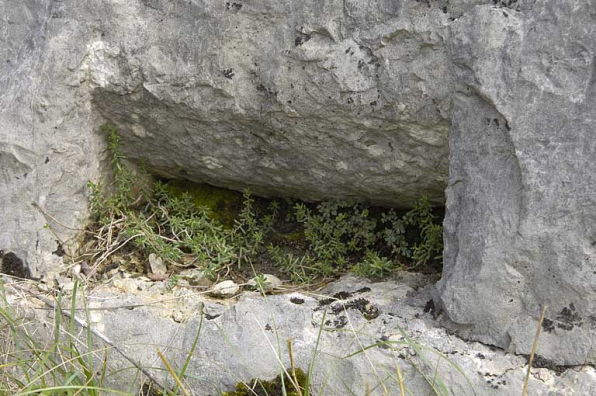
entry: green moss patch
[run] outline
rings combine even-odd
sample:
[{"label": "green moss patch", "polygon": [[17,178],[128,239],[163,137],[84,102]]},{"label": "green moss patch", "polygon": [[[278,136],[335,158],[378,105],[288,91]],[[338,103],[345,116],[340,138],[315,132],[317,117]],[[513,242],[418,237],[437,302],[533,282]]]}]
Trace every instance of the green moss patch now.
[{"label": "green moss patch", "polygon": [[211,218],[223,224],[228,227],[231,227],[237,217],[242,206],[242,193],[235,191],[206,184],[196,184],[188,181],[178,180],[168,182],[165,186],[168,192],[177,197],[181,197],[185,192],[190,195],[192,203],[197,207],[203,207],[208,209]]},{"label": "green moss patch", "polygon": [[[290,396],[298,396],[299,394],[286,374],[284,373],[282,382],[282,375],[277,376],[276,378],[270,381],[265,381],[257,379],[253,379],[248,383],[238,383],[235,390],[230,392],[222,392],[222,396],[252,396],[256,395],[261,396],[281,396],[285,395]],[[306,374],[301,370],[297,368],[296,373],[299,387],[303,390],[306,384]],[[290,368],[286,371],[290,372]]]}]

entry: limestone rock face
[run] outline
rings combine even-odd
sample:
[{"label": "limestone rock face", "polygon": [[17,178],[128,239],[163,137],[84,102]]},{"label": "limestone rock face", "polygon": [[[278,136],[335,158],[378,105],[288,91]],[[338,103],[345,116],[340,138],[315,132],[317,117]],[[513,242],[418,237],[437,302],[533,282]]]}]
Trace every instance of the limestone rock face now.
[{"label": "limestone rock face", "polygon": [[459,84],[455,93],[450,144],[451,151],[449,186],[447,190],[447,217],[445,221],[445,265],[437,300],[451,320],[461,325],[461,333],[469,337],[529,355],[542,306],[548,305],[539,351],[542,357],[567,365],[596,361],[593,345],[596,332],[596,143],[595,135],[596,105],[596,10],[593,1],[570,2],[525,2],[515,10],[485,6],[475,7],[451,25],[450,54]]},{"label": "limestone rock face", "polygon": [[123,148],[130,158],[146,160],[151,171],[166,177],[188,179],[236,189],[249,187],[259,195],[277,195],[311,199],[354,197],[405,208],[424,193],[442,205],[446,183],[451,81],[445,43],[449,15],[439,7],[413,1],[398,2],[391,0],[364,3],[360,1],[270,0],[256,2],[186,1],[114,1],[111,9],[119,17],[108,20],[102,30],[105,34],[91,39],[83,65],[98,87],[93,90],[93,104],[108,121],[117,125],[123,137]]},{"label": "limestone rock face", "polygon": [[358,1],[279,0],[222,2],[218,0],[121,0],[82,2],[75,0],[5,0],[0,5],[0,249],[13,252],[27,263],[34,277],[61,266],[58,244],[68,242],[87,219],[86,182],[103,177],[107,157],[99,126],[106,122],[116,123],[122,135],[122,149],[133,160],[146,159],[150,171],[166,177],[182,178],[240,189],[250,186],[256,194],[291,196],[309,199],[352,197],[403,207],[425,193],[441,204],[447,179],[448,139],[452,83],[445,43],[450,14],[462,12],[464,0],[446,8],[447,1],[430,2],[385,0],[365,3]]},{"label": "limestone rock face", "polygon": [[[349,394],[364,395],[369,384],[372,396],[400,394],[395,373],[396,364],[401,368],[407,393],[414,395],[434,394],[429,384],[433,383],[443,394],[462,396],[507,396],[520,394],[528,365],[525,358],[475,342],[466,342],[439,326],[424,306],[428,298],[424,287],[432,280],[420,274],[404,274],[397,279],[373,283],[353,277],[346,277],[320,291],[316,300],[311,294],[293,293],[263,297],[257,292],[243,293],[236,302],[206,299],[192,290],[175,289],[176,299],[152,289],[134,294],[127,294],[103,285],[89,294],[92,327],[111,340],[135,362],[139,362],[163,385],[173,387],[174,382],[156,360],[156,344],[174,368],[184,366],[198,333],[199,338],[186,373],[185,384],[195,395],[206,396],[232,390],[238,382],[247,382],[255,378],[270,380],[290,366],[286,340],[292,339],[295,365],[306,372],[314,358],[312,388],[313,394],[340,395]],[[596,369],[588,366],[564,369],[557,373],[546,368],[533,368],[528,389],[535,395],[564,395],[591,396],[596,392]],[[106,377],[104,387],[136,394],[140,386],[139,376],[128,361],[109,347],[108,368],[113,374]],[[35,312],[35,323],[45,320],[52,324],[53,310],[42,309]],[[135,309],[117,309],[118,306],[135,306]],[[23,306],[26,302],[19,293],[18,302]],[[96,339],[98,349],[106,346]],[[43,327],[35,334],[44,334]],[[82,338],[86,332],[78,332]]]},{"label": "limestone rock face", "polygon": [[85,56],[88,36],[94,34],[90,21],[96,20],[98,7],[87,3],[88,7],[74,7],[74,2],[8,0],[0,2],[0,250],[13,253],[26,263],[35,277],[62,264],[58,242],[67,242],[76,230],[65,227],[77,228],[83,224],[87,216],[86,181],[99,175],[99,140],[92,130],[99,125],[97,117],[89,110],[91,93],[72,78]]},{"label": "limestone rock face", "polygon": [[596,327],[596,140],[593,133],[596,116],[596,11],[593,1],[471,0],[376,0],[265,0],[261,1],[171,0],[5,0],[0,3],[0,250],[13,253],[37,276],[60,269],[63,250],[87,220],[86,182],[104,177],[107,154],[99,126],[107,121],[119,126],[123,151],[133,160],[146,160],[149,170],[164,177],[180,178],[240,189],[250,186],[256,194],[290,196],[311,199],[354,197],[403,208],[425,193],[440,204],[449,162],[444,276],[438,287],[436,301],[463,336],[529,354],[541,307],[548,305],[540,354],[558,364],[596,363],[593,344]]}]

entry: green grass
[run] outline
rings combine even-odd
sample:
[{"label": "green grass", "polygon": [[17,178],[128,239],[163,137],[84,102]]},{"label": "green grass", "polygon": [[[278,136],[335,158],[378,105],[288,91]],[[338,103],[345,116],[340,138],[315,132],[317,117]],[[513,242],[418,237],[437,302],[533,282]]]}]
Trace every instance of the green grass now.
[{"label": "green grass", "polygon": [[[6,296],[4,284],[0,280],[0,331],[5,342],[2,346],[0,368],[0,395],[46,395],[67,396],[76,395],[97,396],[109,390],[104,387],[107,364],[107,352],[105,348],[95,350],[87,316],[86,344],[75,337],[74,302],[71,309],[69,321],[64,321],[64,314],[57,308],[52,334],[47,334],[47,338],[53,341],[49,345],[42,343],[41,338],[36,333],[41,330],[20,317],[9,303]],[[55,307],[60,307],[63,299],[58,295]],[[73,301],[75,301],[78,286],[74,286]],[[110,390],[114,394],[127,394],[119,391]]]},{"label": "green grass", "polygon": [[[0,346],[0,396],[16,395],[75,396],[125,395],[132,396],[138,394],[142,386],[135,392],[127,392],[108,388],[105,384],[110,376],[125,370],[113,370],[108,359],[109,353],[119,353],[132,363],[128,370],[133,370],[138,373],[129,375],[136,378],[141,370],[149,379],[154,377],[127,355],[116,345],[92,328],[83,287],[77,282],[73,291],[69,312],[62,311],[63,301],[60,293],[53,304],[41,297],[48,307],[54,309],[52,332],[43,331],[47,328],[41,323],[30,323],[17,312],[7,299],[5,282],[0,279],[0,337],[4,342]],[[192,357],[198,345],[203,323],[203,311],[202,306],[199,312],[200,322],[195,339],[180,370],[171,372],[172,376],[179,381],[173,389],[166,390],[155,381],[151,384],[162,390],[154,390],[152,394],[165,396],[178,395]],[[76,301],[80,301],[83,305],[84,320],[77,317]],[[171,369],[166,358],[156,348],[156,353],[161,357],[165,367],[159,369],[163,371]],[[83,335],[78,331],[83,328]]]}]

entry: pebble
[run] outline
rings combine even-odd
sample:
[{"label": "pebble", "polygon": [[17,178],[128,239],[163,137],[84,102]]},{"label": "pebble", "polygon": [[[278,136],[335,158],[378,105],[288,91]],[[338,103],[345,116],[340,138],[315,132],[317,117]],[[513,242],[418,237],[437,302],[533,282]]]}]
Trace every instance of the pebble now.
[{"label": "pebble", "polygon": [[129,293],[134,293],[138,292],[139,288],[139,287],[136,280],[131,278],[125,278],[123,279],[115,279],[113,282],[113,286],[118,289],[124,292]]},{"label": "pebble", "polygon": [[167,271],[166,265],[163,262],[163,258],[159,257],[153,253],[152,252],[149,256],[149,262],[151,270],[152,273],[157,274],[165,274]]},{"label": "pebble", "polygon": [[182,311],[178,310],[177,310],[173,312],[172,317],[175,322],[180,323],[184,320],[184,315]]},{"label": "pebble", "polygon": [[225,298],[234,296],[239,291],[240,287],[236,283],[231,280],[227,280],[217,284],[210,290],[208,294],[214,297],[218,297]]},{"label": "pebble", "polygon": [[[282,285],[282,281],[280,279],[273,275],[269,274],[265,274],[264,276],[265,280],[263,287],[264,291],[267,292],[271,291],[275,289],[279,289]],[[247,282],[249,285],[253,287],[258,288],[257,279],[256,277]]]}]

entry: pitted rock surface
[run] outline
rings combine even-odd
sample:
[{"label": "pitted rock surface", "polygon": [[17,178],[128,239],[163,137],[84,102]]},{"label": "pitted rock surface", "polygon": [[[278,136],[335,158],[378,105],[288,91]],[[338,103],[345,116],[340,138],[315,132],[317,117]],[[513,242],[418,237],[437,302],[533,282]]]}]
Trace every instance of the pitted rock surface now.
[{"label": "pitted rock surface", "polygon": [[[146,367],[158,367],[154,346],[158,346],[173,367],[182,367],[201,326],[199,342],[188,368],[187,386],[197,395],[211,395],[234,388],[236,383],[254,378],[271,379],[280,373],[279,359],[289,368],[286,340],[292,338],[296,366],[306,371],[315,351],[319,332],[323,323],[314,373],[313,388],[316,395],[326,382],[326,395],[364,394],[367,382],[373,390],[372,395],[384,395],[381,378],[390,394],[399,394],[395,374],[395,364],[399,365],[404,374],[406,388],[414,395],[425,395],[432,392],[414,363],[427,375],[445,386],[450,395],[507,396],[521,392],[527,366],[527,358],[475,342],[466,342],[441,327],[424,307],[430,295],[428,288],[435,279],[413,274],[402,274],[390,281],[374,283],[350,276],[344,278],[313,294],[300,292],[262,297],[258,292],[247,292],[240,295],[237,301],[209,299],[193,290],[176,287],[168,293],[157,284],[134,295],[128,295],[108,285],[100,286],[90,293],[88,299],[93,326],[126,351],[129,356]],[[561,368],[554,365],[552,369],[534,368],[529,382],[530,394],[590,396],[596,392],[596,370],[590,366]],[[117,375],[109,376],[105,386],[130,391],[138,388],[139,382],[134,370],[122,370],[131,364],[110,348],[109,369],[121,370]],[[333,308],[363,298],[380,313],[376,318],[369,318],[357,309],[337,310]],[[52,311],[42,309],[35,312],[34,323],[51,322]],[[165,383],[164,370],[154,369],[150,372]],[[409,341],[425,346],[420,351],[405,343]],[[376,343],[364,353],[348,356]],[[322,309],[321,300],[333,300]],[[452,365],[456,365],[466,374],[467,379]],[[438,352],[444,356],[437,365]],[[421,358],[427,359],[430,364],[426,367]],[[201,303],[204,314],[201,325]],[[546,363],[537,359],[538,366]]]},{"label": "pitted rock surface", "polygon": [[89,180],[109,182],[105,138],[99,131],[104,122],[116,123],[122,137],[122,149],[131,160],[146,160],[149,171],[165,177],[187,179],[241,190],[249,186],[257,195],[280,195],[305,199],[356,198],[405,208],[425,193],[436,203],[444,203],[443,192],[447,181],[448,137],[453,81],[447,53],[448,23],[476,1],[362,1],[275,0],[227,3],[217,0],[166,1],[162,0],[124,0],[81,2],[77,0],[7,1],[0,5],[0,249],[14,253],[29,266],[33,276],[59,270],[64,261],[56,252],[60,240],[76,246],[75,234],[88,218],[86,185]]},{"label": "pitted rock surface", "polygon": [[459,83],[454,96],[451,138],[450,182],[447,191],[444,271],[436,301],[464,336],[525,354],[530,354],[542,307],[548,306],[541,344],[541,356],[558,364],[570,365],[596,361],[596,287],[596,141],[593,136],[596,116],[596,9],[593,1],[561,2],[521,2],[513,9],[489,6],[475,7],[451,25],[450,54]]}]

